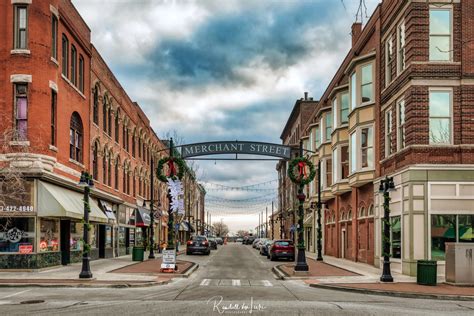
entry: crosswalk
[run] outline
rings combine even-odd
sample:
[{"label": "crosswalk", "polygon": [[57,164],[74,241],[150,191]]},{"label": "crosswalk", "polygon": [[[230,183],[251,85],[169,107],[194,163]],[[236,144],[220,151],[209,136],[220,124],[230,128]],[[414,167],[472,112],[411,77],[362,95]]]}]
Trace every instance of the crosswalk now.
[{"label": "crosswalk", "polygon": [[239,287],[252,286],[273,287],[275,284],[268,280],[253,280],[243,279],[245,280],[239,279],[204,279],[200,282],[200,286],[226,286]]}]

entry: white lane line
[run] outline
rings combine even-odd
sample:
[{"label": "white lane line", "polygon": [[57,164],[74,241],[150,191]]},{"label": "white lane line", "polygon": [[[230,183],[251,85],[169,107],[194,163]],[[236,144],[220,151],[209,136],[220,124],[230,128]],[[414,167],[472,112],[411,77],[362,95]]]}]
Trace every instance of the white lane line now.
[{"label": "white lane line", "polygon": [[240,280],[233,279],[232,282],[232,286],[241,286],[241,284]]},{"label": "white lane line", "polygon": [[200,286],[207,286],[209,285],[211,280],[209,279],[204,279],[200,284]]},{"label": "white lane line", "polygon": [[31,289],[27,290],[26,290],[18,292],[2,297],[2,299],[8,298],[24,293],[31,291]]},{"label": "white lane line", "polygon": [[269,281],[267,280],[263,280],[263,283],[265,287],[271,287],[274,285]]}]

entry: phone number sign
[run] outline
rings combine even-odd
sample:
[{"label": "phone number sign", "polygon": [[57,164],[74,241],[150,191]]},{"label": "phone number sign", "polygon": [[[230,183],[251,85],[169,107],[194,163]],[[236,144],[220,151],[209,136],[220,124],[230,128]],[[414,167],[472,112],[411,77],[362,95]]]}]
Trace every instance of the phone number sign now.
[{"label": "phone number sign", "polygon": [[25,213],[33,212],[35,211],[33,206],[24,205],[22,206],[1,206],[0,204],[0,212],[27,212]]}]

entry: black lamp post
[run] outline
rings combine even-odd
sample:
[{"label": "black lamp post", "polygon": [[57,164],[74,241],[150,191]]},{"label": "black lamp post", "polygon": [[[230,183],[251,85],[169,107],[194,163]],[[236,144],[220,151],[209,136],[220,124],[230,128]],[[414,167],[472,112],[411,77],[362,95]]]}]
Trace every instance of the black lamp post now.
[{"label": "black lamp post", "polygon": [[151,188],[150,201],[150,213],[151,217],[150,224],[150,252],[148,258],[149,259],[155,259],[154,250],[155,243],[154,234],[154,218],[155,216],[153,207],[154,201],[154,160],[155,159],[151,158],[151,167],[150,165],[151,173],[151,185],[150,190]]},{"label": "black lamp post", "polygon": [[90,256],[89,233],[89,219],[90,205],[89,203],[90,189],[94,186],[92,176],[87,172],[82,170],[79,186],[84,187],[84,215],[83,238],[83,249],[82,268],[80,273],[79,278],[89,279],[93,277],[90,267]]},{"label": "black lamp post", "polygon": [[[175,237],[174,216],[174,215],[171,208],[171,201],[172,199],[171,194],[169,189],[168,191],[169,208],[168,227],[168,235],[167,250],[171,250],[175,249],[175,243],[174,245]],[[170,140],[169,157],[172,158],[174,149],[173,146],[173,139],[171,138]]]},{"label": "black lamp post", "polygon": [[318,183],[317,181],[318,189],[317,214],[318,216],[317,222],[318,226],[317,231],[317,261],[323,261],[322,252],[322,236],[321,211],[322,207],[321,196],[321,162],[319,159],[318,164]]},{"label": "black lamp post", "polygon": [[384,201],[383,205],[384,209],[383,228],[383,258],[384,256],[383,265],[383,270],[381,278],[380,276],[380,281],[385,282],[393,282],[393,278],[391,274],[390,263],[390,222],[389,224],[390,216],[389,218],[390,210],[389,205],[390,201],[390,197],[389,192],[395,191],[395,187],[393,177],[386,177],[387,178],[381,180],[379,188],[379,192],[383,193]]},{"label": "black lamp post", "polygon": [[[310,271],[306,261],[305,252],[304,234],[303,230],[304,212],[304,202],[306,197],[303,191],[304,189],[304,184],[299,183],[298,188],[298,192],[297,197],[299,202],[298,211],[298,225],[297,229],[298,235],[298,245],[297,262],[294,269],[296,271]],[[299,151],[300,157],[303,157],[303,144],[300,140],[300,146]]]}]

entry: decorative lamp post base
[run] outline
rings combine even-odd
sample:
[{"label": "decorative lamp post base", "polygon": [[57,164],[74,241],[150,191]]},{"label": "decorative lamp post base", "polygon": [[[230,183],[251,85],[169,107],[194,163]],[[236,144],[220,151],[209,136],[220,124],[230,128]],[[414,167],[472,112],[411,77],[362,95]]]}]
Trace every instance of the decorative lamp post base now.
[{"label": "decorative lamp post base", "polygon": [[93,275],[90,269],[90,257],[84,257],[82,260],[82,269],[80,273],[79,278],[84,279],[89,279],[93,277]]},{"label": "decorative lamp post base", "polygon": [[384,262],[383,266],[383,270],[382,275],[380,278],[380,281],[383,282],[393,282],[393,278],[391,274],[390,267],[390,262]]},{"label": "decorative lamp post base", "polygon": [[297,262],[294,268],[294,271],[305,271],[305,272],[309,271],[309,268],[307,264],[305,254],[305,250],[303,249],[298,249],[297,260]]}]

